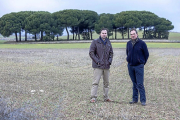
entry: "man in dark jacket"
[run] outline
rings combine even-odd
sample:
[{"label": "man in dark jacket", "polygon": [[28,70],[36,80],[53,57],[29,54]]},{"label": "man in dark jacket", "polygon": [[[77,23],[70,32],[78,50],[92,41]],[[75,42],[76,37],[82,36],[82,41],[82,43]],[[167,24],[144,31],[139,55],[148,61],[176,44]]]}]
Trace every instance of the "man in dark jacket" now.
[{"label": "man in dark jacket", "polygon": [[104,101],[110,102],[113,100],[110,100],[108,96],[109,84],[109,75],[110,71],[109,71],[111,63],[112,63],[113,55],[113,51],[111,43],[107,37],[107,32],[109,31],[105,28],[104,28],[102,29],[101,30],[100,37],[97,39],[92,41],[89,52],[89,54],[92,60],[92,66],[94,69],[94,77],[92,85],[91,94],[91,101],[89,101],[93,103],[96,102],[97,94],[98,87],[101,76],[103,76],[103,81]]},{"label": "man in dark jacket", "polygon": [[140,94],[140,99],[141,105],[145,106],[146,104],[146,98],[144,84],[144,66],[146,63],[148,59],[149,55],[148,49],[146,43],[138,38],[138,34],[135,28],[130,30],[131,40],[127,42],[126,53],[127,57],[126,59],[128,63],[128,68],[129,74],[133,84],[133,92],[132,101],[128,103],[133,104],[138,102],[138,91]]}]

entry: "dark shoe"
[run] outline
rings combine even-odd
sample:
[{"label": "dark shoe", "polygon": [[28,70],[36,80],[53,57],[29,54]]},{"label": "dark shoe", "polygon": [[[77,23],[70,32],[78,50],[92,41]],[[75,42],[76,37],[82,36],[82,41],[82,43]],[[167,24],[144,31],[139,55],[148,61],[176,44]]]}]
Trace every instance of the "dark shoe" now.
[{"label": "dark shoe", "polygon": [[134,104],[138,102],[136,101],[133,101],[129,102],[129,104]]},{"label": "dark shoe", "polygon": [[95,103],[96,101],[95,97],[94,99],[93,97],[90,101],[90,103]]},{"label": "dark shoe", "polygon": [[108,102],[112,102],[114,101],[110,99],[106,99],[103,101]]},{"label": "dark shoe", "polygon": [[146,103],[144,102],[141,103],[142,106],[146,106]]}]

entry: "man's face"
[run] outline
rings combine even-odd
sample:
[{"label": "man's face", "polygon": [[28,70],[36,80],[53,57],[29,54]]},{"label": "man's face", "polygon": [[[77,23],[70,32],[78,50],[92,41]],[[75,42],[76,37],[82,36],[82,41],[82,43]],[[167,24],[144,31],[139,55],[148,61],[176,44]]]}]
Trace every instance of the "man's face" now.
[{"label": "man's face", "polygon": [[134,40],[138,37],[138,33],[137,35],[136,30],[135,32],[134,30],[130,32],[131,38],[133,40]]},{"label": "man's face", "polygon": [[100,34],[101,37],[104,41],[106,39],[107,35],[107,31],[106,30],[102,30]]}]

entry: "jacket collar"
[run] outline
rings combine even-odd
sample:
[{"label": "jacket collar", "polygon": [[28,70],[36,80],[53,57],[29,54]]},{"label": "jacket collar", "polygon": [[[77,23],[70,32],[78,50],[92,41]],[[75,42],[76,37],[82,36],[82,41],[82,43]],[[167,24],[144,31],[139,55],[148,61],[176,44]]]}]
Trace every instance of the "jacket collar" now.
[{"label": "jacket collar", "polygon": [[133,39],[130,40],[133,46],[138,42],[139,42],[139,38],[134,39],[136,40],[131,40]]},{"label": "jacket collar", "polygon": [[131,42],[136,42],[140,39],[137,38],[134,40],[131,39]]},{"label": "jacket collar", "polygon": [[[98,43],[100,43],[101,45],[102,41],[102,40],[100,36],[99,35]],[[107,38],[105,39],[106,43],[107,43],[109,39]]]}]

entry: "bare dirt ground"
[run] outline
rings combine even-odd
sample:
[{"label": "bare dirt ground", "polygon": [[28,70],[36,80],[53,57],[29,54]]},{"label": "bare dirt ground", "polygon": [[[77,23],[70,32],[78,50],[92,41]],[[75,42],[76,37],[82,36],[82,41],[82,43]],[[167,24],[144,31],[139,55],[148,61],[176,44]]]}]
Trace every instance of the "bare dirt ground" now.
[{"label": "bare dirt ground", "polygon": [[114,49],[114,56],[113,63],[110,70],[111,71],[110,78],[110,88],[109,97],[115,101],[111,103],[103,102],[102,79],[101,79],[98,92],[98,101],[94,104],[90,103],[90,92],[93,76],[93,70],[91,66],[91,60],[88,54],[88,49],[0,49],[0,82],[0,118],[13,119],[11,118],[22,119],[66,119],[70,120],[75,119],[105,119],[109,120],[113,119],[132,120],[149,120],[164,119],[169,120],[176,119],[176,120],[180,119],[180,62],[180,49],[149,49],[150,55],[149,59],[145,67],[145,85],[147,100],[147,106],[143,107],[140,103],[132,105],[128,104],[132,96],[132,83],[128,75],[125,51],[125,49]]}]

